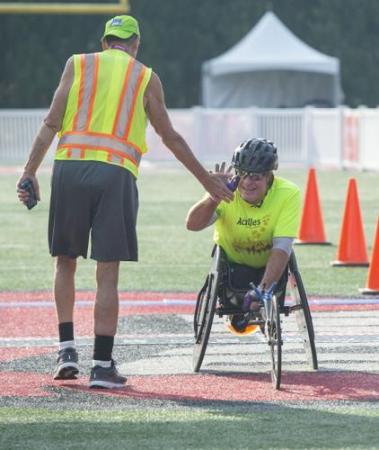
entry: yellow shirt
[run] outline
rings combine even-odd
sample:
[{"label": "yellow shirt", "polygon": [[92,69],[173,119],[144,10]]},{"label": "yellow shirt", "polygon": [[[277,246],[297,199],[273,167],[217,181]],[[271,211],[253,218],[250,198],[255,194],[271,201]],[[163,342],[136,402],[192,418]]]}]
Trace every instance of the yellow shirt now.
[{"label": "yellow shirt", "polygon": [[238,190],[235,193],[234,199],[231,203],[221,202],[216,210],[217,218],[215,224],[214,241],[223,248],[229,261],[250,266],[256,268],[265,267],[272,247],[272,239],[278,237],[287,237],[296,238],[300,221],[301,203],[301,197],[299,188],[291,182],[279,177],[275,177],[273,183],[260,207],[256,207],[243,200]]}]

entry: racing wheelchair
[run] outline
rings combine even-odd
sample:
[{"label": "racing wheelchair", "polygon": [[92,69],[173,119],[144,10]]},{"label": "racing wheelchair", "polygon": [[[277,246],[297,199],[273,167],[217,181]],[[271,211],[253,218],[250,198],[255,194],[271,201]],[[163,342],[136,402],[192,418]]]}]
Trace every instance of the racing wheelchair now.
[{"label": "racing wheelchair", "polygon": [[[288,307],[284,302],[285,286],[281,301],[273,294],[271,301],[264,304],[257,313],[251,313],[248,324],[251,329],[259,329],[263,332],[271,354],[271,380],[275,389],[280,389],[282,364],[282,338],[281,315],[287,316],[292,313],[296,313],[296,320],[306,355],[311,368],[317,371],[318,365],[313,324],[306,293],[304,288],[294,252],[291,252],[288,264],[288,277],[287,286],[290,290],[292,302]],[[193,350],[193,369],[195,373],[200,370],[207,347],[215,313],[220,317],[231,317],[237,314],[241,314],[241,305],[237,302],[230,302],[231,298],[242,298],[249,288],[243,288],[232,285],[230,274],[230,265],[227,260],[224,252],[220,246],[215,245],[212,252],[212,260],[210,269],[203,286],[198,295],[194,315],[194,324],[195,342]]]}]

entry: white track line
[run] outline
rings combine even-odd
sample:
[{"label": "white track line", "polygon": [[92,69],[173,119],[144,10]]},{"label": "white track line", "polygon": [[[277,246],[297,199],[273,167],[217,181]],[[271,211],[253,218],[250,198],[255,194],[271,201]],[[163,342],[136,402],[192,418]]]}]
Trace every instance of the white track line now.
[{"label": "white track line", "polygon": [[[193,306],[196,304],[196,300],[188,299],[171,299],[149,300],[142,299],[138,300],[120,300],[119,304],[126,307],[131,306],[160,306],[164,307],[171,306]],[[329,305],[379,305],[379,298],[314,298],[309,300],[309,304],[318,306]],[[55,303],[52,301],[41,301],[0,302],[0,308],[30,308],[55,307]],[[78,307],[94,306],[94,300],[79,300],[74,303]],[[287,306],[291,306],[291,303],[287,302]]]}]

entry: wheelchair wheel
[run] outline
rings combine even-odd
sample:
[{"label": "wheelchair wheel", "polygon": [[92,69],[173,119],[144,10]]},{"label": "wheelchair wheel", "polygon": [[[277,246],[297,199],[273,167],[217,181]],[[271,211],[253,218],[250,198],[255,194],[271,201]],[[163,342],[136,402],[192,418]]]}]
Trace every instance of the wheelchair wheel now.
[{"label": "wheelchair wheel", "polygon": [[271,377],[272,383],[275,389],[279,389],[281,381],[282,355],[282,342],[281,333],[280,310],[276,296],[273,296],[272,301],[272,306],[270,319],[267,323],[267,335],[268,343],[270,347],[272,368],[271,369]]},{"label": "wheelchair wheel", "polygon": [[213,321],[216,306],[220,267],[221,263],[221,251],[220,247],[216,246],[213,252],[213,258],[211,268],[205,283],[198,296],[195,310],[194,319],[195,343],[193,350],[193,360],[192,364],[194,372],[199,372],[206,350]]},{"label": "wheelchair wheel", "polygon": [[305,351],[307,356],[308,361],[312,369],[317,370],[318,366],[317,353],[315,343],[315,336],[312,318],[305,290],[294,253],[292,252],[289,263],[289,279],[291,294],[295,304],[300,306],[300,308],[296,310],[296,318],[300,334],[301,334]]}]

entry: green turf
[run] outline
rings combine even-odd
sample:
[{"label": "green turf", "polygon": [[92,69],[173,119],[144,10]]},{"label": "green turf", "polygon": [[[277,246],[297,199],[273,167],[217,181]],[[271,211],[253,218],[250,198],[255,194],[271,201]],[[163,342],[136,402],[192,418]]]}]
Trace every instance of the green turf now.
[{"label": "green turf", "polygon": [[314,409],[263,404],[254,404],[249,407],[229,407],[223,404],[213,408],[159,409],[134,410],[72,411],[55,411],[29,408],[21,409],[4,408],[0,410],[0,447],[6,449],[78,449],[82,448],[99,449],[142,449],[146,450],[195,449],[219,450],[248,449],[375,449],[379,441],[379,410],[367,407],[336,407],[321,408],[316,405]]},{"label": "green turf", "polygon": [[[71,410],[60,410],[59,402],[44,409],[34,409],[35,399],[25,399],[25,408],[0,407],[0,449],[11,449],[128,449],[165,450],[176,449],[237,450],[248,449],[377,449],[379,440],[379,412],[376,402],[349,404],[343,402],[309,403],[300,406],[275,403],[249,403],[245,405],[223,402],[200,405],[181,403],[176,405],[165,403],[158,409],[143,403],[139,409],[129,406],[125,398],[125,409],[111,409],[97,401],[90,412],[84,406]],[[177,170],[152,171],[143,169],[139,182],[140,198],[139,232],[140,248],[140,263],[123,263],[120,280],[120,289],[194,291],[198,289],[209,266],[212,243],[210,229],[199,233],[185,231],[184,222],[187,210],[202,194],[202,189],[189,175]],[[368,269],[356,268],[332,268],[328,263],[335,258],[348,180],[352,176],[357,178],[368,247],[371,249],[375,223],[378,212],[377,174],[322,171],[317,172],[327,237],[335,246],[295,247],[307,291],[313,294],[357,296],[359,287],[364,287]],[[43,200],[34,210],[28,211],[17,202],[15,192],[16,174],[2,174],[0,180],[0,290],[19,290],[50,289],[54,265],[48,254],[46,234],[48,213],[49,175],[43,172],[40,177]],[[94,261],[79,261],[77,288],[94,289]],[[306,177],[305,170],[286,170],[279,173],[291,179],[304,188]]]},{"label": "green turf", "polygon": [[[187,231],[184,226],[185,216],[190,206],[202,196],[202,189],[191,176],[178,169],[166,169],[162,170],[144,169],[138,182],[140,194],[140,210],[138,224],[140,263],[123,263],[120,278],[120,290],[163,290],[196,291],[200,286],[209,266],[212,243],[212,229],[195,233]],[[346,194],[348,179],[355,176],[357,182],[369,256],[373,240],[375,223],[378,212],[378,174],[369,172],[325,171],[317,170],[317,176],[327,238],[334,246],[319,246],[295,247],[306,288],[310,294],[354,296],[359,296],[358,288],[364,287],[367,277],[367,268],[331,268],[329,262],[335,260]],[[0,208],[1,212],[0,235],[0,265],[1,269],[0,290],[19,290],[50,289],[53,272],[53,262],[48,253],[46,232],[47,228],[49,191],[49,173],[43,172],[40,176],[43,200],[33,211],[28,211],[17,202],[14,188],[17,178],[16,174],[2,174],[0,181]],[[94,261],[82,259],[78,267],[77,289],[94,289]],[[278,173],[294,181],[304,190],[307,170],[283,170]]]}]

